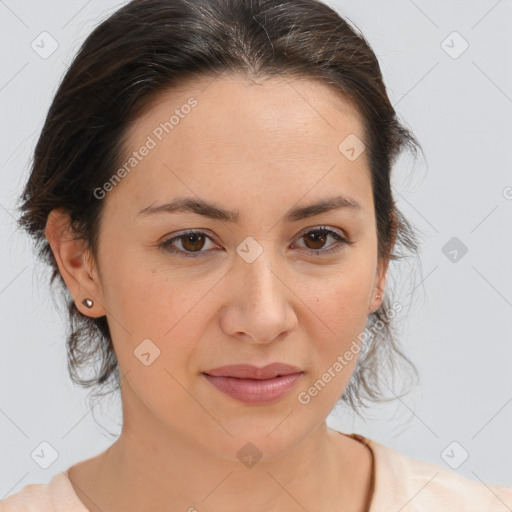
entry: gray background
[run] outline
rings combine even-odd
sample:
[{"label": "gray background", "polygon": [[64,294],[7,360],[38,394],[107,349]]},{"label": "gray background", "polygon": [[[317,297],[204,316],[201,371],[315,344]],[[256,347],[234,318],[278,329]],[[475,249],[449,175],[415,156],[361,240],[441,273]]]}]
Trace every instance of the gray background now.
[{"label": "gray background", "polygon": [[[405,285],[416,287],[413,297],[396,295],[409,306],[401,321],[401,341],[420,371],[420,385],[407,396],[370,410],[370,418],[364,421],[337,407],[328,419],[329,425],[346,432],[358,432],[411,456],[451,468],[472,479],[512,486],[512,180],[511,163],[512,109],[511,33],[512,1],[341,0],[328,2],[359,26],[380,59],[390,98],[402,119],[413,129],[424,149],[426,159],[401,158],[395,170],[394,187],[399,208],[421,232],[422,250],[419,265],[393,269],[398,287],[400,274]],[[32,151],[52,97],[68,63],[92,28],[123,2],[92,0],[0,0],[0,184],[0,305],[1,317],[0,400],[0,498],[18,491],[27,483],[46,483],[56,473],[105,449],[119,430],[120,409],[115,400],[105,400],[91,412],[86,403],[87,392],[73,386],[67,375],[63,316],[50,301],[44,267],[36,262],[29,239],[16,231],[14,206],[27,176]],[[43,442],[49,443],[59,456],[44,470],[31,455],[36,450],[53,453]],[[52,39],[41,32],[48,32],[59,47],[49,56],[39,54],[51,50]],[[461,257],[460,244],[469,250]]]}]

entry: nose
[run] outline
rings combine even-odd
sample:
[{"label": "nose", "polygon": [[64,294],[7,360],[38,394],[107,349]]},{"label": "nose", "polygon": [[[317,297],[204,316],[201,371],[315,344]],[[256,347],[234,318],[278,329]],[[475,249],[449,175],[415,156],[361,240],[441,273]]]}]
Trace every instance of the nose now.
[{"label": "nose", "polygon": [[268,343],[293,330],[297,323],[297,319],[293,306],[293,300],[295,296],[282,266],[277,265],[275,260],[267,256],[271,249],[267,249],[251,264],[238,257],[234,267],[228,274],[230,279],[226,286],[227,291],[226,303],[221,319],[221,328],[226,335],[248,342],[256,344]]}]

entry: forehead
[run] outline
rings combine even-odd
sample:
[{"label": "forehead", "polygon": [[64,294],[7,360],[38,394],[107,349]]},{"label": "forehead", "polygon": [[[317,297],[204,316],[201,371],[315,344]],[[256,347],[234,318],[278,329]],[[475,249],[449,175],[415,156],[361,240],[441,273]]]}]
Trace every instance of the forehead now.
[{"label": "forehead", "polygon": [[[149,103],[144,112],[133,124],[128,134],[128,140],[135,142],[158,127],[158,123],[167,124],[168,131],[164,129],[163,137],[172,133],[175,137],[166,137],[166,141],[171,144],[179,136],[181,143],[196,143],[198,138],[220,142],[232,142],[249,147],[262,142],[266,145],[276,142],[275,147],[276,151],[283,142],[312,142],[317,146],[324,146],[326,150],[332,149],[332,144],[343,134],[353,133],[363,139],[362,119],[356,108],[332,86],[312,79],[276,77],[256,82],[241,76],[221,75],[216,78],[205,77],[187,81],[175,88],[160,94]],[[186,130],[192,123],[194,129]],[[185,122],[189,117],[193,120]]]},{"label": "forehead", "polygon": [[149,143],[151,148],[137,164],[136,172],[130,172],[127,179],[128,187],[141,199],[156,201],[155,194],[167,200],[179,194],[172,191],[177,187],[190,194],[215,193],[218,200],[223,201],[223,188],[228,187],[231,196],[234,190],[246,195],[271,193],[271,189],[289,190],[290,194],[297,198],[322,180],[324,189],[331,193],[331,186],[339,185],[342,192],[347,194],[368,186],[369,178],[365,152],[353,162],[348,159],[339,150],[340,143],[350,136],[363,140],[363,123],[358,111],[331,87],[316,81],[281,77],[255,83],[241,77],[221,76],[222,77],[195,80],[161,94],[152,102],[132,125],[125,140],[126,157]]}]

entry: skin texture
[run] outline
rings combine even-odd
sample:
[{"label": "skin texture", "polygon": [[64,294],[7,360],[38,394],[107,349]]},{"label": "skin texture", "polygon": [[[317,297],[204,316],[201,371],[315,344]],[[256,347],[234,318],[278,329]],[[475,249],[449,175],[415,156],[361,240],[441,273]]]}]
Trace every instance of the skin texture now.
[{"label": "skin texture", "polygon": [[[363,140],[362,123],[357,111],[327,86],[313,81],[278,78],[256,84],[241,77],[222,76],[213,80],[197,80],[185,88],[161,94],[133,125],[125,144],[129,154],[143,145],[156,128],[193,96],[198,104],[158,142],[128,175],[105,195],[97,262],[80,240],[72,240],[65,213],[55,210],[49,216],[46,232],[62,274],[81,312],[90,316],[107,316],[122,374],[123,429],[119,438],[107,451],[72,467],[68,473],[77,493],[89,510],[140,511],[206,510],[210,512],[313,511],[366,511],[370,491],[372,454],[363,444],[328,428],[325,421],[347,386],[356,363],[356,356],[305,406],[297,398],[322,376],[364,331],[368,315],[379,307],[386,281],[387,261],[378,263],[376,226],[370,174],[365,152],[351,162],[337,147],[351,133]],[[278,361],[298,366],[305,372],[297,385],[279,401],[265,405],[246,405],[216,390],[201,373],[209,369],[243,362],[259,366]],[[177,197],[199,198],[240,213],[240,224],[207,218],[192,212],[137,215],[138,210],[170,201]],[[290,208],[309,205],[332,195],[344,195],[359,202],[361,210],[342,208],[290,223],[283,218]],[[171,245],[178,250],[203,251],[197,258],[171,253],[158,244],[188,229],[200,230],[209,236],[192,243],[180,238]],[[144,365],[133,353],[144,339],[150,339],[161,353],[150,365]],[[244,260],[235,250],[250,235],[263,251],[251,264]],[[249,468],[238,459],[237,452],[250,441],[261,451],[261,461]],[[329,235],[323,244],[310,235],[322,225],[349,238],[353,245],[341,245]],[[95,301],[91,310],[80,303],[87,296]],[[324,252],[338,244],[341,250],[329,254]]]}]

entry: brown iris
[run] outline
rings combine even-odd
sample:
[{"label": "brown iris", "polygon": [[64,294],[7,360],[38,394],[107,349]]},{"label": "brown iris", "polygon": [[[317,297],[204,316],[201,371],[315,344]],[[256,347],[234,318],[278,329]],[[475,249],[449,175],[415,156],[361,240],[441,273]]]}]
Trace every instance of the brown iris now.
[{"label": "brown iris", "polygon": [[309,249],[316,250],[321,249],[325,245],[327,236],[329,236],[329,233],[321,230],[315,230],[317,231],[312,231],[305,235],[303,237],[305,241],[313,241],[313,246],[311,247],[306,244]]},{"label": "brown iris", "polygon": [[193,252],[200,251],[204,246],[206,235],[199,233],[191,233],[193,234],[184,235],[182,238],[181,236],[183,248],[187,251]]}]

